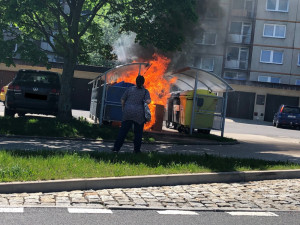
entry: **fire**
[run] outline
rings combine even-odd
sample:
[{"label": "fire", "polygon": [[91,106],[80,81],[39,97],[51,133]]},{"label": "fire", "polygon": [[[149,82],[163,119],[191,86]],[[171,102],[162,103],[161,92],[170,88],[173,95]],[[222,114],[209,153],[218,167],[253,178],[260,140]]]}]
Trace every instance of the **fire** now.
[{"label": "fire", "polygon": [[[165,80],[164,75],[170,62],[168,58],[158,54],[154,54],[153,59],[148,62],[150,65],[149,69],[143,74],[142,74],[145,78],[145,85],[144,83],[145,88],[149,90],[152,102],[149,105],[152,117],[151,121],[145,124],[145,131],[151,128],[155,122],[155,105],[161,105],[165,106],[167,102],[167,96],[169,92],[171,83],[176,82],[176,78],[169,80]],[[135,80],[138,73],[138,71],[126,71],[126,74],[122,74],[117,80],[118,83],[122,81],[135,84]]]}]

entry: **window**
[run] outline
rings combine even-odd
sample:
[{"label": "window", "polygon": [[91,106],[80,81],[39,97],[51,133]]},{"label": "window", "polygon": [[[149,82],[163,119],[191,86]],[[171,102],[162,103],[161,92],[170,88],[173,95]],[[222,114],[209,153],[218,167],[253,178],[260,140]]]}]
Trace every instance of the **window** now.
[{"label": "window", "polygon": [[233,34],[246,35],[250,35],[251,33],[251,25],[250,23],[240,22],[231,22],[231,24],[229,34]]},{"label": "window", "polygon": [[257,95],[256,98],[256,105],[264,105],[265,103],[265,95]]},{"label": "window", "polygon": [[248,10],[252,10],[253,8],[253,0],[233,0],[232,9],[235,9],[233,10],[237,9]]},{"label": "window", "polygon": [[200,37],[197,41],[196,44],[207,45],[216,45],[216,42],[217,34],[212,32],[206,32],[202,33]]},{"label": "window", "polygon": [[264,27],[264,31],[263,36],[266,37],[283,38],[285,38],[286,30],[286,26],[284,25],[269,24],[265,24]]},{"label": "window", "polygon": [[289,2],[289,0],[267,0],[267,10],[270,11],[287,12],[288,12]]},{"label": "window", "polygon": [[226,56],[225,67],[231,69],[239,69],[243,70],[248,69],[248,58],[249,50],[248,48],[238,47],[228,47]]},{"label": "window", "polygon": [[228,79],[237,80],[246,80],[247,76],[246,73],[231,71],[226,71],[224,74],[224,78]]},{"label": "window", "polygon": [[258,79],[259,82],[263,82],[274,83],[279,83],[281,82],[280,78],[276,77],[264,76],[259,76]]},{"label": "window", "polygon": [[300,85],[300,79],[297,79],[295,83],[295,85]]},{"label": "window", "polygon": [[252,27],[251,23],[247,23],[243,22],[234,21],[232,22],[231,23],[229,33],[228,40],[233,43],[243,43],[250,44],[251,38],[251,31]]},{"label": "window", "polygon": [[283,52],[270,50],[262,50],[261,53],[260,62],[265,63],[282,64],[283,62]]},{"label": "window", "polygon": [[228,61],[233,60],[247,61],[248,59],[248,48],[233,47],[229,47],[227,51],[227,59]]},{"label": "window", "polygon": [[199,57],[195,58],[195,67],[208,71],[213,71],[214,69],[214,58],[210,57]]},{"label": "window", "polygon": [[242,17],[253,17],[254,13],[254,1],[252,0],[233,0],[232,5],[232,15]]},{"label": "window", "polygon": [[300,53],[298,53],[298,60],[297,65],[300,66]]}]

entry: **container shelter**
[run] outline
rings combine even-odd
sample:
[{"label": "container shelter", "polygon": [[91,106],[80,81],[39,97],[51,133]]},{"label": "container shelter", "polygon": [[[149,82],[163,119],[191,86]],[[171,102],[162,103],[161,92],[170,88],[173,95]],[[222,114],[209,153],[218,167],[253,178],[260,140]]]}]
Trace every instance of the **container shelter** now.
[{"label": "container shelter", "polygon": [[[212,129],[221,131],[221,136],[224,137],[224,132],[228,92],[233,90],[231,86],[223,79],[215,74],[198,68],[190,67],[186,67],[173,73],[168,74],[169,77],[177,77],[176,85],[180,91],[193,91],[192,96],[197,96],[193,98],[189,131],[191,135],[197,122],[195,119],[200,113],[204,117],[208,115],[213,115],[213,120]],[[199,95],[199,89],[206,90],[213,93],[216,93],[217,103],[215,109],[212,111],[205,111],[197,110],[197,104],[198,100],[201,100],[201,95]]]},{"label": "container shelter", "polygon": [[132,63],[130,64],[122,65],[111,69],[100,75],[88,84],[92,84],[92,88],[90,110],[90,116],[95,122],[99,121],[100,126],[106,121],[122,121],[122,113],[121,98],[123,94],[130,85],[130,84],[122,82],[118,84],[115,84],[117,80],[120,76],[126,76],[126,74],[131,74],[142,75],[146,72],[150,65],[147,63]]}]

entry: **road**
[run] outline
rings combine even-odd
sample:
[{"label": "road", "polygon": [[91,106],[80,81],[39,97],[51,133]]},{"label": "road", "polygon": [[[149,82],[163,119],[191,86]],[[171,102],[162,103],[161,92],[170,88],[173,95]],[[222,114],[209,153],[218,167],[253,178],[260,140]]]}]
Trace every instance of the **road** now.
[{"label": "road", "polygon": [[0,213],[1,219],[0,224],[11,225],[29,224],[32,225],[58,225],[56,224],[65,225],[69,224],[76,225],[93,225],[99,224],[120,225],[118,224],[127,225],[156,224],[187,225],[185,224],[210,225],[216,224],[225,225],[240,224],[247,225],[259,225],[264,224],[281,225],[286,224],[295,225],[299,224],[300,218],[300,214],[297,212],[277,212],[273,213],[269,212],[250,213],[240,212],[217,212],[175,211],[161,210],[157,211],[151,210],[116,210],[110,211],[93,210],[83,209],[83,210],[71,208],[26,208],[23,212],[11,213]]}]

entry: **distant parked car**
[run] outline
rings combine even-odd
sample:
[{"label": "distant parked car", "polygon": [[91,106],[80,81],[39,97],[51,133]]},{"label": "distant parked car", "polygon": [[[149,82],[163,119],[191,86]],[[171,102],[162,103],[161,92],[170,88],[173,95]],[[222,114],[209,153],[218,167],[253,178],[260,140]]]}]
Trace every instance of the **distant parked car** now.
[{"label": "distant parked car", "polygon": [[13,117],[17,113],[19,116],[23,116],[27,113],[39,114],[52,115],[56,115],[58,110],[58,103],[60,91],[60,75],[57,73],[47,71],[25,70],[19,70],[14,79],[8,86],[6,95],[4,115]]},{"label": "distant parked car", "polygon": [[1,89],[0,96],[0,101],[5,102],[6,94],[8,87],[8,85],[5,85],[7,86],[3,86]]},{"label": "distant parked car", "polygon": [[291,106],[285,105],[281,105],[279,108],[278,112],[275,113],[273,120],[273,125],[277,127],[287,126],[290,127],[300,128],[300,107]]}]

